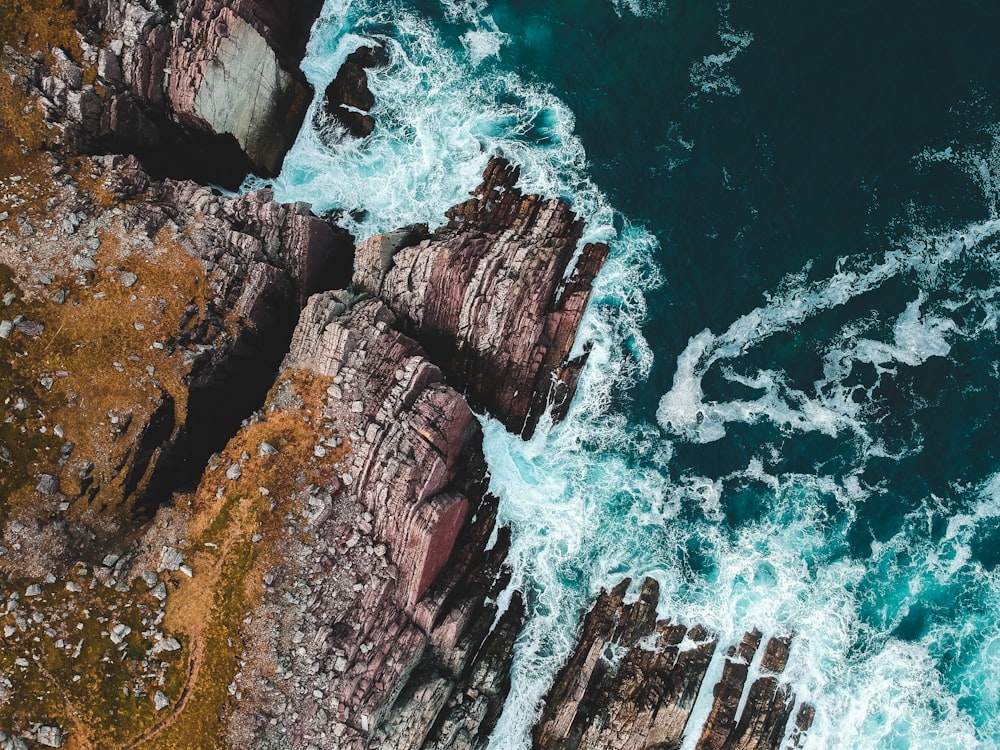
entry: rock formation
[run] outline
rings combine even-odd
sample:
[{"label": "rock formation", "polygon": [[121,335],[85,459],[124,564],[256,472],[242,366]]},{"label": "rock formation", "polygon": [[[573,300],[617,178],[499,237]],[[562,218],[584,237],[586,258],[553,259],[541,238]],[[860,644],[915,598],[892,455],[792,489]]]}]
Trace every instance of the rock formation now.
[{"label": "rock formation", "polygon": [[[699,731],[698,750],[772,750],[781,747],[795,700],[787,684],[778,683],[789,654],[790,639],[770,638],[757,668],[759,675],[751,684],[743,710],[738,711],[762,636],[757,630],[747,633],[740,645],[728,649],[721,679],[713,688],[714,702],[704,727],[688,727],[689,719],[718,642],[704,629],[657,620],[658,586],[653,579],[646,579],[634,604],[623,604],[630,583],[627,579],[610,592],[603,592],[585,619],[579,645],[559,675],[545,700],[544,712],[534,730],[536,748],[631,750],[680,747],[686,732]],[[799,746],[812,721],[812,708],[802,703],[789,749]]]},{"label": "rock formation", "polygon": [[[486,736],[502,702],[503,672],[521,619],[518,605],[508,609],[499,628],[488,634],[497,609],[484,603],[499,592],[503,546],[484,552],[495,518],[495,500],[483,493],[484,466],[479,447],[479,427],[461,396],[443,383],[440,370],[426,359],[416,343],[393,328],[394,316],[380,301],[336,292],[314,296],[303,312],[283,367],[286,373],[318,377],[329,383],[315,412],[337,437],[317,444],[316,455],[342,449],[331,480],[314,490],[305,504],[305,527],[315,542],[307,544],[287,538],[281,573],[272,582],[273,596],[265,594],[263,608],[273,601],[275,650],[243,665],[243,672],[270,673],[269,660],[285,665],[281,685],[257,686],[256,698],[238,710],[233,727],[254,726],[253,736],[266,747],[287,729],[294,741],[325,748],[364,748],[377,736],[378,747],[420,748],[445,709],[462,713],[466,734]],[[279,691],[297,716],[291,723],[269,712]],[[329,567],[315,568],[316,555],[333,555]],[[475,662],[484,674],[466,676]],[[305,607],[288,606],[289,593]],[[477,676],[482,684],[468,688]]]},{"label": "rock formation", "polygon": [[[11,220],[20,230],[0,229],[0,258],[22,281],[4,318],[31,305],[36,336],[12,332],[11,344],[57,356],[36,373],[20,367],[14,374],[25,380],[7,391],[21,407],[8,424],[59,436],[60,462],[44,469],[52,479],[41,504],[24,496],[13,484],[6,486],[9,516],[30,529],[50,512],[68,537],[52,549],[62,555],[81,555],[96,544],[91,535],[107,538],[129,527],[134,507],[154,509],[183,481],[196,482],[208,453],[224,445],[234,426],[263,399],[289,340],[299,311],[311,291],[347,282],[354,245],[347,234],[311,214],[305,205],[277,205],[268,191],[227,199],[193,183],[151,181],[134,158],[106,157],[92,163],[86,178],[99,184],[97,192],[83,190],[69,177],[47,205],[59,204],[59,222],[27,210]],[[71,332],[83,324],[92,343],[76,343]],[[39,426],[32,423],[35,409],[50,415]],[[164,277],[173,282],[167,289],[154,288]],[[106,430],[95,430],[90,420],[108,423]],[[124,209],[108,210],[106,203],[121,201]],[[30,388],[32,378],[44,384],[38,391]],[[0,437],[0,449],[10,452],[8,441]],[[25,477],[25,490],[38,482]]]},{"label": "rock formation", "polygon": [[[269,190],[230,198],[192,182],[166,178],[162,162],[183,155],[185,175],[199,159],[214,183],[237,177],[252,162],[261,172],[275,171],[304,111],[308,91],[297,68],[317,0],[288,9],[270,0],[90,0],[79,4],[83,40],[44,52],[4,49],[12,96],[30,94],[60,136],[31,162],[31,178],[0,171],[0,388],[0,489],[5,495],[0,514],[0,744],[119,748],[205,747],[468,750],[485,748],[509,692],[511,655],[527,611],[505,568],[509,531],[497,527],[474,409],[488,410],[514,431],[530,435],[547,407],[556,420],[567,410],[586,352],[573,357],[576,332],[608,247],[581,243],[582,226],[565,202],[520,193],[517,167],[495,158],[471,199],[448,211],[449,222],[433,233],[416,226],[372,238],[355,250],[349,236],[302,205],[278,205]],[[657,587],[647,580],[636,603],[624,605],[627,582],[601,597],[583,625],[580,644],[551,689],[534,734],[539,748],[674,748],[686,730],[717,643],[707,630],[656,621]],[[778,748],[795,704],[781,677],[791,643],[752,631],[727,656],[699,748]],[[372,107],[364,69],[384,63],[375,50],[355,52],[328,98],[351,116]],[[802,704],[787,735],[797,747],[811,725],[813,709]],[[78,157],[74,152],[122,150],[135,156]]]},{"label": "rock formation", "polygon": [[323,112],[336,123],[346,129],[351,136],[358,138],[366,137],[374,131],[375,121],[368,113],[374,105],[375,99],[368,85],[367,69],[386,67],[390,61],[384,48],[364,46],[351,53],[325,91]]},{"label": "rock formation", "polygon": [[[84,32],[79,59],[73,59],[69,50],[56,48],[52,66],[41,60],[22,58],[9,71],[20,77],[21,85],[39,92],[48,119],[62,128],[64,142],[75,151],[94,153],[135,153],[151,168],[162,174],[193,177],[235,187],[251,168],[265,176],[276,175],[305,115],[313,92],[298,67],[310,27],[322,4],[316,0],[296,4],[294,10],[272,0],[185,0],[171,10],[149,0],[86,0],[78,12]],[[96,69],[96,81],[85,81],[84,67]]]},{"label": "rock formation", "polygon": [[586,244],[575,259],[583,227],[564,201],[523,194],[515,187],[520,170],[502,159],[493,159],[484,173],[484,180],[470,200],[449,210],[449,223],[429,236],[418,227],[374,237],[358,245],[354,287],[378,296],[405,320],[405,330],[419,340],[455,385],[466,391],[473,405],[498,417],[512,431],[530,436],[545,408],[551,404],[555,418],[566,412],[586,355],[570,358],[576,333],[590,294],[592,280],[602,266],[608,251],[606,244]]}]

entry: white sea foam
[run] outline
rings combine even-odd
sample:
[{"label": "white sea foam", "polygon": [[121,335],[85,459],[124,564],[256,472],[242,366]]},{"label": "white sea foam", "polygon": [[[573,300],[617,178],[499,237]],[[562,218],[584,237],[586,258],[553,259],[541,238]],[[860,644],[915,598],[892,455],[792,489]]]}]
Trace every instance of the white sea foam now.
[{"label": "white sea foam", "polygon": [[[851,399],[851,392],[840,385],[856,363],[869,362],[881,372],[892,372],[895,363],[917,366],[933,356],[945,356],[949,350],[949,337],[961,333],[959,325],[945,314],[972,303],[987,303],[993,292],[973,295],[951,288],[957,274],[963,273],[969,254],[988,260],[995,251],[994,240],[1000,232],[1000,222],[991,219],[945,235],[918,239],[891,250],[874,264],[861,257],[841,257],[835,274],[821,281],[808,281],[808,269],[787,279],[765,304],[737,319],[724,333],[716,335],[706,329],[692,338],[678,359],[672,389],[662,397],[656,418],[667,432],[695,442],[710,442],[726,436],[726,424],[767,419],[787,431],[814,431],[831,435],[852,432],[870,449],[874,443],[867,434],[862,405]],[[724,369],[725,378],[765,392],[750,401],[708,401],[701,386],[708,370],[720,362],[736,361],[774,335],[796,327],[810,318],[840,307],[901,275],[946,297],[934,306],[943,314],[920,315],[927,298],[922,291],[895,320],[892,343],[857,336],[867,323],[861,319],[845,326],[835,345],[824,354],[824,379],[814,384],[813,394],[794,388],[782,373],[764,369],[741,375]]]},{"label": "white sea foam", "polygon": [[[556,427],[545,420],[526,443],[484,418],[484,445],[503,522],[512,528],[513,585],[526,596],[529,618],[516,646],[510,698],[490,742],[493,750],[526,750],[541,698],[574,642],[577,622],[599,588],[651,574],[661,585],[660,614],[676,621],[705,624],[727,646],[751,627],[796,638],[786,673],[798,695],[819,707],[809,748],[986,747],[1000,735],[1000,682],[993,667],[1000,654],[1000,583],[975,558],[976,536],[1000,515],[1000,475],[979,487],[957,487],[948,499],[924,498],[903,529],[859,557],[845,540],[865,507],[882,499],[864,477],[865,456],[892,456],[872,425],[877,383],[859,400],[848,380],[859,367],[873,366],[879,380],[950,354],[957,340],[997,332],[1000,214],[953,233],[920,234],[874,259],[865,254],[844,257],[827,277],[810,281],[810,268],[785,280],[763,303],[718,334],[706,330],[693,337],[677,360],[673,386],[660,403],[657,426],[630,422],[622,411],[631,388],[650,373],[653,356],[642,332],[648,291],[659,284],[654,238],[640,227],[613,228],[620,219],[586,175],[586,158],[569,109],[545,88],[491,67],[502,48],[483,1],[444,4],[450,21],[470,25],[458,50],[445,45],[430,23],[405,6],[329,0],[310,43],[305,73],[322,91],[349,52],[365,40],[385,42],[392,65],[371,75],[377,130],[368,140],[333,142],[306,126],[275,184],[279,199],[312,201],[318,209],[361,208],[366,215],[343,220],[360,237],[412,222],[435,223],[476,184],[489,156],[501,152],[522,166],[525,189],[569,198],[587,222],[587,240],[611,241],[613,251],[597,283],[578,338],[593,347],[568,417]],[[739,469],[719,477],[675,465],[678,444],[717,441],[735,424],[776,424],[786,440],[814,432],[860,442],[862,459],[835,474],[778,472],[779,446],[765,445]],[[815,384],[800,384],[778,367],[752,366],[748,357],[770,338],[856,300],[893,279],[906,280],[913,294],[896,309],[849,320],[819,349],[823,377]],[[734,92],[727,66],[751,41],[724,22],[719,33],[728,50],[691,72],[699,92]],[[892,634],[932,602],[968,592],[986,607],[957,618],[938,618],[910,639]],[[955,148],[927,158],[954,163],[978,180],[988,201],[996,203],[995,156],[983,156],[984,168]],[[705,375],[716,366],[724,379],[758,394],[728,401],[706,395]],[[994,273],[983,289],[966,288],[960,280],[970,261]],[[749,488],[754,508],[733,521],[737,493]],[[618,2],[619,9],[646,13],[644,3]],[[963,515],[945,514],[961,500],[969,507]],[[704,716],[712,696],[706,691],[697,702]],[[904,445],[898,457],[920,446]]]},{"label": "white sea foam", "polygon": [[702,60],[692,64],[690,71],[690,80],[694,89],[690,98],[696,103],[700,98],[715,96],[738,96],[741,92],[741,88],[729,71],[730,66],[737,56],[748,48],[753,40],[753,34],[746,30],[736,30],[729,20],[730,4],[727,0],[719,5],[721,18],[718,34],[720,40],[725,47],[725,51],[705,56]]},{"label": "white sea foam", "polygon": [[[595,218],[595,231],[608,238],[612,233],[610,208],[598,208],[604,201],[586,179],[584,151],[573,131],[575,122],[571,111],[546,89],[499,70],[483,76],[474,70],[502,45],[503,35],[483,19],[464,38],[467,49],[454,50],[445,45],[430,22],[402,6],[330,0],[314,30],[302,69],[317,91],[323,91],[349,53],[362,43],[383,43],[392,62],[386,70],[369,71],[369,84],[376,101],[371,113],[377,123],[375,133],[363,140],[331,138],[315,127],[304,127],[285,161],[281,175],[271,182],[279,199],[309,201],[317,211],[349,209],[366,213],[343,216],[342,224],[362,237],[402,225],[422,222],[434,226],[443,222],[445,209],[464,199],[477,183],[490,156],[500,153],[521,165],[525,190],[578,199],[576,209]],[[310,109],[306,123],[312,123],[323,106],[319,96]],[[264,184],[260,179],[250,179],[249,188]]]},{"label": "white sea foam", "polygon": [[667,5],[666,0],[611,0],[617,13],[620,17],[624,13],[628,13],[640,17],[649,17],[662,15],[667,9]]}]

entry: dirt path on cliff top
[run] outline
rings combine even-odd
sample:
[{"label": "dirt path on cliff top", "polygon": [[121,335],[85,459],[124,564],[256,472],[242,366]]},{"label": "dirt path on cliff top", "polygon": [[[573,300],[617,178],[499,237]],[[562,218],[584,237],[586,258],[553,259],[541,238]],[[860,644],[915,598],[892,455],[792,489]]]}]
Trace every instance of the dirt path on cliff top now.
[{"label": "dirt path on cliff top", "polygon": [[[234,551],[234,545],[244,537],[245,499],[237,504],[238,509],[215,549],[215,554],[200,554],[196,559],[196,576],[186,583],[185,589],[172,594],[176,603],[171,618],[190,639],[190,647],[186,681],[180,696],[169,708],[169,712],[154,724],[132,739],[120,750],[163,750],[176,744],[161,745],[155,744],[162,734],[172,728],[183,715],[199,686],[198,680],[206,660],[207,630],[215,625],[219,615],[214,606],[216,590],[223,582],[223,567]],[[206,750],[225,746],[214,733],[204,739],[212,745],[205,745]]]},{"label": "dirt path on cliff top", "polygon": [[[187,675],[184,687],[178,700],[171,704],[168,713],[129,742],[122,750],[138,750],[145,747],[153,750],[152,744],[161,733],[171,728],[183,714],[197,686],[200,673],[205,660],[205,650],[206,638],[204,630],[211,625],[213,594],[221,578],[223,562],[231,551],[235,538],[239,536],[239,531],[229,531],[218,549],[220,553],[209,566],[198,569],[198,575],[207,582],[186,598],[182,606],[186,628],[190,641]],[[196,585],[192,579],[191,585]]]}]

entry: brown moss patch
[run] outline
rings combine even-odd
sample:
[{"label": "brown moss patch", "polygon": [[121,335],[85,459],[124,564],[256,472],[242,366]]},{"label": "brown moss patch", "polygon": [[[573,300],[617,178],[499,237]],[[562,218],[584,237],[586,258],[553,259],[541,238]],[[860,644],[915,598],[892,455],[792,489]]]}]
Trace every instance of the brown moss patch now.
[{"label": "brown moss patch", "polygon": [[[75,60],[80,58],[80,48],[75,28],[77,18],[75,10],[59,0],[3,0],[0,4],[0,48],[6,44],[27,57],[41,51],[51,63],[51,50],[56,46],[65,48]],[[4,74],[0,80],[0,177],[12,174],[23,174],[34,179],[37,167],[47,168],[44,156],[39,153],[40,146],[49,138],[49,130],[43,123],[41,111],[24,91],[18,89]]]},{"label": "brown moss patch", "polygon": [[[98,268],[88,273],[83,286],[75,276],[54,277],[48,289],[69,291],[69,298],[62,304],[43,296],[24,301],[9,273],[0,294],[11,289],[19,296],[14,304],[0,311],[0,319],[21,315],[44,326],[41,335],[29,336],[17,331],[0,344],[0,385],[5,385],[0,441],[15,453],[19,470],[3,474],[4,508],[32,508],[37,502],[35,487],[42,472],[60,476],[62,492],[70,504],[66,517],[114,511],[122,502],[126,484],[133,484],[138,495],[146,478],[129,473],[136,449],[154,414],[176,425],[183,423],[188,392],[184,382],[191,361],[172,343],[178,332],[180,318],[190,304],[204,310],[205,270],[200,260],[192,257],[166,233],[159,235],[152,249],[130,246],[123,229],[98,234],[101,244],[94,260]],[[59,450],[69,442],[74,446],[68,457]],[[139,279],[131,286],[124,286],[129,273]]]},{"label": "brown moss patch", "polygon": [[[0,673],[3,677],[5,699],[0,701],[0,725],[21,734],[38,721],[59,726],[69,733],[68,748],[100,748],[127,747],[132,736],[155,723],[158,716],[151,697],[159,688],[170,694],[173,674],[185,668],[184,651],[162,652],[153,658],[150,651],[155,641],[160,604],[138,583],[123,592],[110,583],[108,578],[80,566],[67,580],[83,589],[77,593],[66,589],[64,580],[39,585],[40,594],[27,596],[29,580],[7,581],[21,596],[17,607],[0,617]],[[117,643],[112,638],[113,628],[120,625],[130,629]]]},{"label": "brown moss patch", "polygon": [[[142,736],[134,746],[148,750],[222,748],[227,705],[234,699],[229,690],[236,677],[244,642],[243,623],[261,600],[265,572],[281,562],[287,551],[284,524],[298,494],[309,485],[329,481],[338,462],[343,461],[351,449],[347,440],[320,458],[313,451],[319,439],[336,434],[322,424],[323,397],[330,380],[304,371],[286,372],[271,391],[266,417],[245,425],[209,467],[196,494],[178,500],[178,506],[190,509],[189,533],[195,577],[176,576],[177,593],[169,598],[164,627],[184,633],[191,646],[191,664],[181,698],[171,715]],[[233,465],[240,466],[240,477],[232,479],[226,474]],[[278,453],[261,455],[261,443],[271,445]],[[279,393],[290,406],[273,407]]]}]

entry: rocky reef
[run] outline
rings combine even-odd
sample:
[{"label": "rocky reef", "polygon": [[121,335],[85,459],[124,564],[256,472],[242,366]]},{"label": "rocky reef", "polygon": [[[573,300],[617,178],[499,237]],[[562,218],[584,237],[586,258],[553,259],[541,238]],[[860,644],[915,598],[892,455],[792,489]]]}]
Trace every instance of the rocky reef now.
[{"label": "rocky reef", "polygon": [[[645,580],[634,603],[624,603],[630,583],[627,579],[610,592],[603,592],[584,621],[578,647],[561,671],[545,699],[544,709],[533,734],[536,748],[603,748],[621,750],[680,747],[719,641],[701,626],[690,627],[657,618],[659,588],[654,579]],[[726,651],[721,678],[712,688],[713,702],[704,726],[692,728],[701,734],[695,746],[700,750],[797,748],[812,724],[813,711],[809,704],[801,703],[792,732],[785,741],[789,719],[797,700],[788,685],[778,682],[789,657],[790,638],[771,638],[761,652],[762,633],[754,630]],[[749,681],[752,666],[759,675]]]},{"label": "rocky reef", "polygon": [[[586,357],[575,336],[608,246],[581,243],[582,225],[564,201],[521,194],[516,165],[493,158],[470,199],[451,209],[441,228],[407,227],[360,242],[304,204],[280,205],[268,190],[228,197],[202,184],[276,172],[312,95],[297,68],[318,2],[286,6],[266,0],[196,0],[167,4],[130,0],[80,2],[74,14],[54,0],[43,11],[62,35],[53,46],[34,50],[31,35],[4,46],[2,91],[25,117],[0,129],[0,567],[0,747],[485,749],[510,691],[510,665],[527,606],[508,586],[508,531],[497,526],[475,411],[488,412],[522,436],[565,414]],[[753,632],[727,653],[705,727],[688,727],[718,643],[704,628],[657,621],[657,584],[646,580],[635,603],[625,604],[628,581],[600,597],[582,623],[579,646],[555,681],[534,730],[538,748],[675,748],[686,732],[701,731],[700,749],[797,747],[812,721],[811,708],[796,701],[781,677],[792,643]],[[329,109],[370,110],[364,70],[385,63],[374,49],[354,56],[326,94]]]}]

